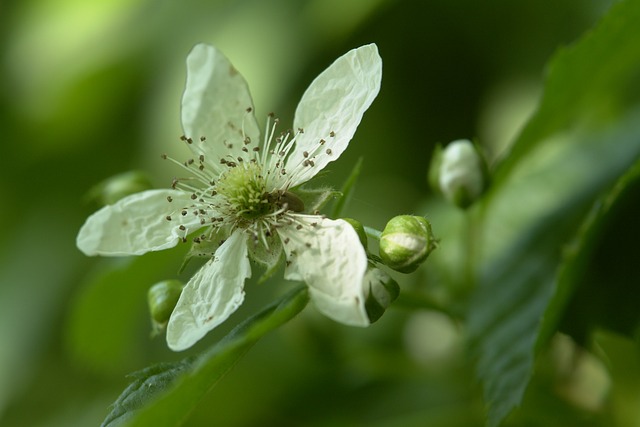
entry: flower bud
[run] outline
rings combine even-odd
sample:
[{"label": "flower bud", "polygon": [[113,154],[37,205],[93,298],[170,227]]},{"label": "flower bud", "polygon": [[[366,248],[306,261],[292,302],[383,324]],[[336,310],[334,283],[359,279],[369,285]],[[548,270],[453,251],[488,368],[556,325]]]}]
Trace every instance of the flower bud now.
[{"label": "flower bud", "polygon": [[146,190],[151,189],[152,185],[146,174],[138,171],[130,171],[110,177],[98,184],[90,190],[89,197],[102,205],[108,205],[116,202],[126,196]]},{"label": "flower bud", "polygon": [[359,238],[362,245],[366,250],[367,247],[367,236],[364,227],[360,221],[350,218],[341,218],[345,221],[351,225],[354,229],[358,235]]},{"label": "flower bud", "polygon": [[389,275],[380,269],[374,267],[370,267],[365,274],[363,281],[365,300],[365,308],[369,319],[371,323],[375,322],[381,317],[384,312],[399,295],[399,287],[396,281],[392,279]]},{"label": "flower bud", "polygon": [[183,283],[177,280],[166,280],[154,284],[149,290],[147,295],[149,308],[152,319],[156,325],[163,326],[167,323],[177,303],[184,286]]},{"label": "flower bud", "polygon": [[485,182],[487,177],[486,166],[483,158],[474,145],[468,140],[457,140],[450,143],[444,148],[439,169],[439,184],[440,190],[447,200],[459,207],[464,209],[470,205],[480,197],[485,187]]},{"label": "flower bud", "polygon": [[435,243],[430,224],[425,218],[419,216],[403,215],[392,218],[386,225],[381,235],[380,242],[380,256],[385,265],[397,271],[404,273],[410,273],[416,270],[426,259],[429,254],[435,247]]}]

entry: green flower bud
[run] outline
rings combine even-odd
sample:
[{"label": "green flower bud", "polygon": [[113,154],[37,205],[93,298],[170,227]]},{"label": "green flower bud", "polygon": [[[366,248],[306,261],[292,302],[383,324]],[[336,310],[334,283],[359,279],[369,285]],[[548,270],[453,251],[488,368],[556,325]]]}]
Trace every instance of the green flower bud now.
[{"label": "green flower bud", "polygon": [[459,207],[464,209],[477,200],[483,192],[487,175],[487,169],[483,158],[474,145],[468,140],[457,140],[448,144],[443,151],[439,172],[439,184],[440,190],[447,200]]},{"label": "green flower bud", "polygon": [[90,190],[89,197],[102,205],[108,205],[116,202],[126,196],[153,188],[147,176],[143,173],[138,171],[130,171],[110,177],[98,184]]},{"label": "green flower bud", "polygon": [[369,319],[371,323],[377,321],[391,304],[399,296],[399,287],[396,281],[383,271],[374,267],[370,267],[365,274],[363,281],[365,300],[365,308]]},{"label": "green flower bud", "polygon": [[380,242],[380,256],[385,265],[397,271],[404,273],[410,273],[416,270],[426,259],[430,253],[435,248],[435,244],[430,223],[424,218],[419,216],[403,215],[392,218],[386,225],[381,235]]},{"label": "green flower bud", "polygon": [[151,317],[156,325],[163,326],[167,323],[177,303],[184,286],[183,283],[177,280],[166,280],[154,284],[149,290],[147,296]]},{"label": "green flower bud", "polygon": [[366,250],[367,247],[367,236],[364,227],[360,221],[350,218],[342,218],[342,219],[350,224],[354,229],[358,235],[359,238],[362,245]]}]

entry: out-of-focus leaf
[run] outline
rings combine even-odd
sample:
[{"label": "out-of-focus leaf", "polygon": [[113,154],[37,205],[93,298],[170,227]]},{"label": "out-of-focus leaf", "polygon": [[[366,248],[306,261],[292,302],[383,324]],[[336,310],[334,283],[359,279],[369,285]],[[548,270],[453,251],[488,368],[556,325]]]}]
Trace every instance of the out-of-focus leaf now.
[{"label": "out-of-focus leaf", "polygon": [[516,142],[510,156],[497,168],[492,188],[477,212],[480,216],[475,229],[479,236],[474,262],[477,285],[469,307],[469,331],[477,367],[477,374],[483,383],[485,398],[489,406],[488,424],[495,427],[521,400],[530,377],[543,316],[557,286],[557,270],[561,264],[563,246],[568,243],[596,198],[630,167],[640,154],[640,112],[637,108],[640,94],[635,83],[640,72],[640,41],[637,23],[640,18],[640,1],[618,3],[597,28],[574,46],[560,52],[552,61],[540,106]]},{"label": "out-of-focus leaf", "polygon": [[308,299],[307,287],[299,287],[286,295],[278,302],[239,325],[219,342],[204,353],[194,359],[188,358],[180,362],[148,368],[135,374],[136,379],[123,393],[115,403],[112,411],[104,422],[102,427],[111,427],[123,425],[132,426],[172,426],[181,425],[203,397],[237,362],[262,336],[293,318],[306,306]]},{"label": "out-of-focus leaf", "polygon": [[[597,328],[605,328],[635,338],[640,320],[640,313],[637,302],[640,294],[637,284],[637,262],[638,256],[637,245],[640,238],[640,229],[632,225],[637,221],[638,207],[637,202],[640,195],[640,161],[618,181],[610,193],[597,205],[590,219],[589,227],[585,232],[580,245],[573,246],[571,254],[561,271],[558,290],[549,309],[555,315],[563,314],[561,329],[583,345],[587,343],[592,332]],[[555,324],[545,319],[544,327],[549,331]],[[556,306],[563,307],[567,305],[566,312],[552,311]]]}]

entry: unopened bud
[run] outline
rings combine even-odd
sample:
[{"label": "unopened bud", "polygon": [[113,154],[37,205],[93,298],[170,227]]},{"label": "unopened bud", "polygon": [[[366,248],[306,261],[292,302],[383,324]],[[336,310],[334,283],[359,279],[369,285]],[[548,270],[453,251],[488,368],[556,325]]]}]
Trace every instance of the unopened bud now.
[{"label": "unopened bud", "polygon": [[348,223],[353,227],[357,234],[363,247],[366,249],[367,247],[367,236],[364,227],[360,221],[350,218],[341,218]]},{"label": "unopened bud", "polygon": [[374,267],[370,267],[365,274],[363,281],[365,300],[365,308],[369,319],[371,323],[377,321],[391,304],[399,296],[399,287],[396,281],[391,278],[386,272]]},{"label": "unopened bud", "polygon": [[89,197],[95,200],[102,205],[107,205],[112,204],[125,197],[132,194],[151,189],[152,185],[148,177],[144,173],[137,171],[130,171],[110,177],[98,184],[90,190]]},{"label": "unopened bud", "polygon": [[486,166],[482,157],[475,146],[468,140],[457,140],[448,144],[443,150],[439,170],[439,184],[440,190],[447,200],[461,208],[466,208],[478,199],[481,195],[485,187],[485,182],[487,177]]},{"label": "unopened bud", "polygon": [[394,270],[404,273],[410,273],[416,270],[426,259],[430,253],[435,247],[435,243],[430,224],[425,218],[419,216],[403,215],[392,218],[386,225],[381,235],[380,242],[380,256],[385,265]]},{"label": "unopened bud", "polygon": [[164,326],[168,321],[177,303],[184,286],[183,283],[177,280],[166,280],[154,284],[149,290],[147,295],[149,308],[151,316],[155,324],[159,326]]}]

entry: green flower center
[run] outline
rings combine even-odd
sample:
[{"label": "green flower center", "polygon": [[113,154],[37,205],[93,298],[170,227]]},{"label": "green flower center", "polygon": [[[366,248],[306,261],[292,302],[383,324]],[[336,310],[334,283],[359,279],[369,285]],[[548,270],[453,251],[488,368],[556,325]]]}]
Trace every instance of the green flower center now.
[{"label": "green flower center", "polygon": [[269,213],[273,207],[269,200],[266,189],[266,183],[265,179],[261,174],[261,169],[256,163],[244,163],[230,169],[221,177],[216,186],[216,192],[220,195],[224,196],[234,214],[242,217],[246,219],[254,219]]}]

